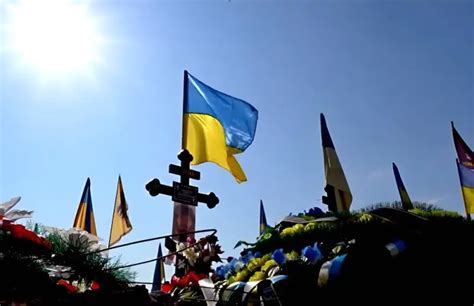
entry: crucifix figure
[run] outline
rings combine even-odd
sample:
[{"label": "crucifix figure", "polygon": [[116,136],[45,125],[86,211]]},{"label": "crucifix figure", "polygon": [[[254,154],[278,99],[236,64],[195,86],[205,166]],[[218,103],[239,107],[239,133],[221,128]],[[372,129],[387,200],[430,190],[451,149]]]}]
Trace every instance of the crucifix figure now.
[{"label": "crucifix figure", "polygon": [[[147,183],[145,187],[151,196],[156,196],[160,193],[166,195],[171,196],[174,203],[173,222],[173,235],[179,235],[177,240],[185,243],[187,238],[185,233],[195,231],[195,209],[198,203],[206,203],[210,209],[214,208],[219,202],[218,197],[212,192],[208,194],[203,194],[198,192],[198,188],[189,184],[191,179],[200,180],[200,172],[190,169],[190,164],[194,157],[184,148],[177,156],[181,162],[180,166],[172,164],[169,165],[169,173],[175,174],[180,176],[180,182],[173,182],[172,186],[164,185],[156,178]],[[181,277],[184,271],[179,265],[180,256],[177,257],[176,275]]]}]

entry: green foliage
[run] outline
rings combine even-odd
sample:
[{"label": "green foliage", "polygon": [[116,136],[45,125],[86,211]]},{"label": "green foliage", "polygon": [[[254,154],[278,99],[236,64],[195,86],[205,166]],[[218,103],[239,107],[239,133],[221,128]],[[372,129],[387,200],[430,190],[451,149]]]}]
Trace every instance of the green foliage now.
[{"label": "green foliage", "polygon": [[[56,233],[50,233],[46,239],[51,243],[51,251],[28,240],[14,238],[6,232],[0,230],[0,271],[9,276],[0,281],[0,300],[17,298],[30,299],[58,296],[65,293],[65,289],[55,284],[60,279],[64,279],[70,282],[76,281],[87,289],[95,280],[99,285],[102,292],[127,288],[128,284],[134,279],[135,273],[127,269],[119,269],[122,265],[118,259],[105,257],[98,253],[91,252],[91,241],[79,239],[73,243]],[[41,232],[42,228],[36,224],[31,223],[27,226],[32,227]]]},{"label": "green foliage", "polygon": [[[361,209],[356,212],[369,212],[376,209],[388,207],[391,208],[402,209],[402,203],[399,201],[395,201],[391,202],[382,202],[373,204]],[[444,211],[444,210],[432,204],[424,202],[420,202],[416,201],[412,203],[416,209],[427,212],[436,211]]]},{"label": "green foliage", "polygon": [[[463,218],[457,212],[447,211],[432,204],[423,202],[413,202],[414,208],[410,210],[410,212],[423,217],[428,218],[428,219],[432,217],[436,218],[440,217],[455,218]],[[355,213],[359,213],[368,214],[372,210],[387,207],[393,208],[402,209],[402,205],[400,201],[396,201],[392,202],[387,202],[377,203],[366,207]]]},{"label": "green foliage", "polygon": [[437,218],[441,217],[454,218],[463,218],[457,212],[447,211],[440,209],[425,210],[420,208],[415,207],[414,209],[410,210],[410,212],[423,217],[428,218],[432,217]]},{"label": "green foliage", "polygon": [[54,256],[51,261],[55,264],[71,267],[73,273],[70,280],[76,280],[88,283],[95,281],[99,282],[106,289],[125,288],[129,282],[134,280],[136,274],[128,269],[118,269],[121,265],[120,260],[102,256],[99,252],[91,252],[91,241],[83,240],[78,240],[73,243],[63,238],[58,234],[50,234],[47,238],[51,243]]},{"label": "green foliage", "polygon": [[392,208],[402,209],[402,205],[400,201],[396,201],[392,202],[381,202],[369,205],[363,208],[358,211],[356,211],[356,213],[358,212],[363,213],[367,213],[371,211],[376,209],[383,208],[387,207]]},{"label": "green foliage", "polygon": [[15,252],[3,252],[0,262],[0,269],[2,272],[3,277],[0,278],[0,300],[23,299],[23,300],[32,299],[43,296],[47,296],[55,291],[55,286],[48,276],[41,261],[37,260],[37,258],[28,256],[20,256]]},{"label": "green foliage", "polygon": [[197,305],[201,305],[205,306],[206,304],[204,297],[201,291],[199,290],[190,290],[190,288],[180,288],[176,289],[173,293],[173,295],[176,300],[174,304],[175,305],[191,305],[195,306]]}]

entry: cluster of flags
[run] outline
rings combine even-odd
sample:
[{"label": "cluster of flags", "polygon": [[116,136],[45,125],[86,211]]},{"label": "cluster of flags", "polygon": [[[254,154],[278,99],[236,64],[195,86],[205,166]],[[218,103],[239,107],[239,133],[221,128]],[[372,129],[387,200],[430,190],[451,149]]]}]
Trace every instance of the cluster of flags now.
[{"label": "cluster of flags", "polygon": [[[461,188],[464,201],[467,218],[470,218],[470,214],[474,212],[474,154],[455,128],[453,122],[451,122],[453,138],[457,156],[456,162],[461,185]],[[401,178],[397,167],[393,162],[393,169],[402,204],[402,206],[405,210],[412,209],[413,205]]]},{"label": "cluster of flags", "polygon": [[[188,150],[193,156],[192,164],[197,165],[206,162],[213,162],[231,173],[239,184],[248,178],[234,155],[244,152],[253,142],[255,135],[258,118],[258,112],[256,108],[243,100],[228,95],[209,86],[185,71],[184,75],[182,148]],[[352,195],[324,117],[321,113],[320,118],[322,143],[324,159],[325,189],[326,195],[322,197],[322,202],[328,205],[329,210],[336,212],[342,212],[349,211],[352,201]],[[457,163],[461,186],[467,214],[474,213],[474,154],[452,125],[453,137],[458,157]],[[119,176],[109,241],[109,247],[117,242],[133,229],[128,216],[128,208],[120,176]],[[92,234],[97,236],[91,197],[90,180],[88,177],[74,221],[74,227],[85,230]],[[413,208],[413,204],[403,183],[397,166],[394,162],[392,165],[403,208],[408,210]],[[159,260],[156,265],[154,279],[154,290],[164,279],[163,261]],[[260,234],[264,234],[268,226],[262,200],[260,202]],[[178,211],[174,215],[174,221],[183,222],[184,215]],[[191,220],[186,221],[193,225],[195,217],[193,213]],[[162,257],[160,244],[157,257]]]},{"label": "cluster of flags", "polygon": [[[128,215],[128,205],[126,200],[123,186],[121,176],[119,176],[118,181],[114,206],[108,247],[110,247],[120,241],[121,238],[130,232],[133,228]],[[97,232],[92,204],[91,187],[91,183],[90,178],[87,178],[85,186],[78,207],[74,220],[73,227],[86,231],[95,236],[97,236]],[[153,283],[153,289],[156,290],[165,279],[163,260],[159,259],[156,264]],[[162,258],[161,244],[159,246],[157,258]]]},{"label": "cluster of flags", "polygon": [[[184,76],[183,121],[182,148],[191,152],[193,156],[192,164],[195,165],[206,162],[212,162],[229,171],[239,183],[246,181],[247,177],[234,155],[244,152],[253,141],[255,134],[258,117],[258,112],[253,106],[246,102],[221,92],[207,85],[185,71]],[[128,205],[126,200],[121,178],[119,175],[109,240],[109,247],[117,243],[121,238],[133,229],[128,215]],[[91,185],[89,177],[86,182],[74,221],[73,227],[84,230],[97,237],[97,232],[92,204]],[[192,213],[183,214],[183,207],[176,209],[175,205],[174,220],[173,224],[178,224],[183,227],[194,229],[195,215],[193,209]],[[155,269],[152,290],[157,290],[165,278],[163,260],[158,260]],[[162,258],[161,243],[159,246],[157,258]]]},{"label": "cluster of flags", "polygon": [[[353,198],[341,165],[335,150],[334,144],[329,133],[324,115],[321,113],[321,134],[324,159],[324,164],[326,184],[324,189],[328,195],[322,197],[322,202],[328,205],[329,210],[336,212],[344,212],[349,210]],[[456,160],[467,217],[470,218],[470,214],[474,212],[474,155],[472,151],[456,130],[453,123],[451,121],[454,142],[458,158]],[[398,168],[395,163],[392,163],[393,170],[403,209],[407,210],[415,208],[410,198],[400,175]]]},{"label": "cluster of flags", "polygon": [[[121,238],[132,230],[132,226],[128,216],[128,206],[126,201],[121,179],[119,175],[117,186],[116,196],[113,213],[109,242],[109,247],[117,243]],[[97,236],[97,231],[95,223],[95,219],[92,205],[91,186],[90,178],[87,178],[80,202],[74,220],[73,227],[86,231],[93,235]]]},{"label": "cluster of flags", "polygon": [[[258,116],[258,112],[253,106],[246,102],[216,90],[202,82],[185,71],[184,76],[184,85],[183,126],[182,147],[188,149],[194,157],[193,164],[196,165],[205,162],[213,162],[230,172],[239,183],[247,180],[245,173],[237,161],[234,155],[245,151],[254,139]],[[320,114],[322,144],[324,157],[325,189],[326,194],[321,200],[328,205],[329,210],[336,212],[342,212],[349,211],[352,201],[352,194],[331,138],[324,115]],[[457,163],[467,215],[474,212],[474,155],[456,130],[453,125],[453,135],[458,158]],[[403,209],[408,210],[414,208],[397,166],[394,162],[392,166]],[[260,201],[260,234],[263,234],[268,227],[262,201]]]}]

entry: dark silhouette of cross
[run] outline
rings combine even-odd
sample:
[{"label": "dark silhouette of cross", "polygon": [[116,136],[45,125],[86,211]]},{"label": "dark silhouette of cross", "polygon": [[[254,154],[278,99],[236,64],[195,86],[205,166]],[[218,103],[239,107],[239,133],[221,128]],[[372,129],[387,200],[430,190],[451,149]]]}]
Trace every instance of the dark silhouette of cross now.
[{"label": "dark silhouette of cross", "polygon": [[[196,206],[200,203],[206,203],[210,209],[214,208],[219,202],[218,197],[212,192],[208,194],[203,194],[198,192],[198,187],[192,186],[189,184],[191,179],[200,180],[200,172],[190,169],[190,164],[194,157],[184,148],[177,156],[180,161],[181,161],[180,166],[172,164],[169,165],[169,173],[175,174],[180,176],[180,182],[173,182],[172,186],[165,185],[161,184],[159,180],[155,178],[146,184],[146,189],[153,198],[159,194],[167,195],[172,197],[172,201],[182,204]],[[175,269],[175,275],[180,277],[186,274],[186,261],[182,254],[177,254]],[[182,242],[186,242],[186,236],[184,233],[178,237],[178,241]]]},{"label": "dark silhouette of cross", "polygon": [[180,182],[173,182],[173,186],[164,185],[156,178],[147,183],[145,187],[151,196],[156,196],[160,194],[171,196],[173,201],[188,205],[196,206],[200,203],[206,203],[210,209],[214,208],[219,202],[218,197],[212,192],[208,194],[203,194],[198,192],[198,187],[192,186],[189,185],[191,179],[200,180],[200,172],[190,169],[190,164],[194,157],[184,148],[177,156],[181,162],[180,166],[172,164],[169,165],[169,173],[175,174],[180,176]]}]

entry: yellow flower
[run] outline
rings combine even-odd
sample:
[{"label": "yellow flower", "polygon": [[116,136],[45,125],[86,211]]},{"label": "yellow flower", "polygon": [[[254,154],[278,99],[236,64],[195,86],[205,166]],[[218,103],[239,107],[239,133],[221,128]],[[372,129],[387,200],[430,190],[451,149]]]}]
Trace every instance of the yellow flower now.
[{"label": "yellow flower", "polygon": [[255,272],[250,278],[249,281],[256,281],[265,279],[265,273],[259,271]]}]

